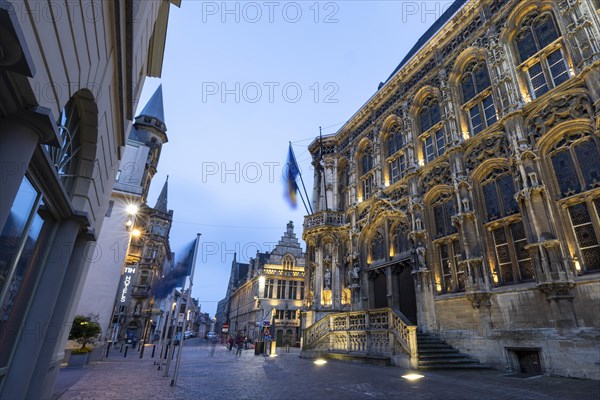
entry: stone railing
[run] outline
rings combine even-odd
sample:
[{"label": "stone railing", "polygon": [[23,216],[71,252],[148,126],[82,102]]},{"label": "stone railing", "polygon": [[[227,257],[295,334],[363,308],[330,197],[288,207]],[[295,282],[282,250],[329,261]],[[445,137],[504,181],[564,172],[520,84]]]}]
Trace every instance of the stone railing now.
[{"label": "stone railing", "polygon": [[344,215],[342,212],[338,212],[329,210],[315,213],[304,217],[304,229],[308,229],[326,225],[333,226],[340,226],[344,225],[345,221]]},{"label": "stone railing", "polygon": [[389,308],[338,313],[331,313],[303,331],[303,350],[310,351],[340,352],[373,355],[393,355],[403,353],[409,356],[412,364],[417,362],[418,352],[417,347],[416,326],[411,324],[398,313]]}]

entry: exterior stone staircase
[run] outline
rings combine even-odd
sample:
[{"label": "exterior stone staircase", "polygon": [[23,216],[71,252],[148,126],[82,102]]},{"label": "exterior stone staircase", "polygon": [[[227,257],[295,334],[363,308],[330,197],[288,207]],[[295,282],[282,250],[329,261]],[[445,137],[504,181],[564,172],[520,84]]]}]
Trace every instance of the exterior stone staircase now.
[{"label": "exterior stone staircase", "polygon": [[461,353],[456,349],[446,343],[434,335],[417,331],[418,363],[418,369],[424,370],[431,369],[466,369],[489,368],[487,366],[480,364],[478,360],[466,354]]},{"label": "exterior stone staircase", "polygon": [[301,356],[306,358],[325,357],[342,360],[360,361],[384,365],[395,365],[410,369],[460,369],[489,368],[472,357],[459,351],[432,334],[420,332],[399,311],[388,308],[370,310],[334,313],[330,314],[304,330]]}]

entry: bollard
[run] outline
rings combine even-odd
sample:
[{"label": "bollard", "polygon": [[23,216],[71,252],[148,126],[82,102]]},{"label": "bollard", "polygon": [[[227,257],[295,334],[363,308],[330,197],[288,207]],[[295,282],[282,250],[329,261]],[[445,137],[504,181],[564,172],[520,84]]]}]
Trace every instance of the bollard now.
[{"label": "bollard", "polygon": [[120,353],[121,352],[123,351],[123,347],[124,343],[121,343]]},{"label": "bollard", "polygon": [[151,358],[154,358],[155,353],[156,345],[153,345],[153,349],[152,351]]},{"label": "bollard", "polygon": [[128,357],[127,356],[128,348],[130,346],[125,346],[124,358]]},{"label": "bollard", "polygon": [[111,345],[111,342],[108,342],[106,353],[105,358],[108,358]]}]

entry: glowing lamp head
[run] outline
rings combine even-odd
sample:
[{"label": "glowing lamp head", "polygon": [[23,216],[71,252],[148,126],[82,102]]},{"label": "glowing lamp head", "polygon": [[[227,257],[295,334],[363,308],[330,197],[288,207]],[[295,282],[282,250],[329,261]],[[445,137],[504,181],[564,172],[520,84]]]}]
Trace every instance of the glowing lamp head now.
[{"label": "glowing lamp head", "polygon": [[136,215],[139,210],[139,208],[137,205],[133,204],[128,204],[126,208],[126,212],[131,215]]},{"label": "glowing lamp head", "polygon": [[133,229],[131,233],[133,237],[139,237],[141,235],[141,231],[140,230],[136,228],[137,229]]}]

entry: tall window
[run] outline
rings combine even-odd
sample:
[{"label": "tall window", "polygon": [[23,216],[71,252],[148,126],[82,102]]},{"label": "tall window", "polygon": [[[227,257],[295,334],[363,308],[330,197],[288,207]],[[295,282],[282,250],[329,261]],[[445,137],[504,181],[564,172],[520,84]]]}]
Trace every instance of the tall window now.
[{"label": "tall window", "polygon": [[371,147],[365,148],[361,158],[361,174],[362,188],[363,200],[369,199],[373,193],[374,183],[374,179],[372,171],[373,167],[373,158],[372,151]]},{"label": "tall window", "polygon": [[408,254],[411,249],[411,245],[410,241],[408,237],[409,230],[406,224],[399,223],[395,228],[394,233],[394,245],[395,255]]},{"label": "tall window", "polygon": [[377,231],[372,239],[370,243],[371,251],[372,261],[382,260],[385,259],[385,252],[386,248],[384,235],[381,231]]},{"label": "tall window", "polygon": [[434,225],[435,229],[435,238],[444,237],[456,233],[456,227],[452,225],[451,218],[456,212],[456,203],[452,194],[449,193],[438,196],[432,204]]},{"label": "tall window", "polygon": [[297,298],[298,281],[289,281],[288,298],[294,300]]},{"label": "tall window", "polygon": [[523,222],[519,221],[507,225],[494,228],[491,233],[493,238],[497,269],[494,274],[494,283],[497,285],[502,285],[518,283],[524,281],[529,281],[534,279],[534,270],[531,257],[525,247],[527,243]]},{"label": "tall window", "polygon": [[446,145],[445,135],[444,135],[439,103],[434,98],[430,97],[425,100],[419,113],[419,117],[421,132],[421,138],[423,149],[423,153],[424,161],[427,163],[444,154]]},{"label": "tall window", "polygon": [[443,242],[437,244],[439,255],[439,261],[441,273],[441,283],[440,287],[442,293],[461,292],[465,290],[465,278],[464,269],[459,265],[460,257],[460,246],[457,238],[452,238],[451,240]]},{"label": "tall window", "polygon": [[387,156],[390,157],[400,150],[404,147],[404,143],[402,134],[398,125],[394,125],[390,130],[390,133],[387,139]]},{"label": "tall window", "polygon": [[407,167],[406,156],[403,150],[405,143],[402,134],[398,125],[394,125],[390,131],[390,133],[386,140],[388,169],[390,184],[393,184],[403,177]]},{"label": "tall window", "polygon": [[532,98],[536,98],[569,79],[568,65],[565,59],[564,48],[560,40],[561,35],[553,17],[549,12],[539,15],[532,13],[525,18],[522,22],[516,38],[516,43],[521,63],[519,67],[526,76]]},{"label": "tall window", "polygon": [[274,280],[272,279],[267,279],[265,283],[265,298],[273,298],[274,284]]},{"label": "tall window", "polygon": [[279,279],[277,283],[277,299],[284,299],[285,297],[285,291],[286,281],[284,280]]},{"label": "tall window", "polygon": [[496,169],[487,175],[487,177],[483,180],[481,185],[485,204],[485,221],[488,222],[507,216],[514,214],[518,212],[518,206],[514,197],[516,192],[513,179],[511,173],[506,169]]},{"label": "tall window", "polygon": [[300,298],[298,299],[303,300],[304,298],[304,281],[300,281],[299,284]]},{"label": "tall window", "polygon": [[486,64],[485,62],[476,62],[474,61],[467,66],[462,78],[461,83],[463,102],[463,107],[468,117],[470,129],[472,136],[496,122],[497,118],[493,98],[491,85]]},{"label": "tall window", "polygon": [[[549,153],[559,190],[558,197],[560,199],[589,191],[596,188],[600,187],[600,148],[597,137],[580,133],[572,133],[554,145]],[[578,257],[583,268],[583,272],[600,271],[600,225],[598,205],[598,200],[593,200],[582,198],[579,203],[569,205],[567,209],[577,246]]]},{"label": "tall window", "polygon": [[464,291],[465,287],[464,271],[462,267],[459,263],[461,255],[460,247],[456,231],[451,219],[456,212],[456,203],[452,193],[445,193],[438,196],[431,204],[433,226],[435,234],[438,268],[438,292],[443,293],[457,292]]}]

